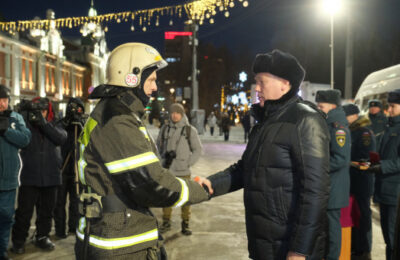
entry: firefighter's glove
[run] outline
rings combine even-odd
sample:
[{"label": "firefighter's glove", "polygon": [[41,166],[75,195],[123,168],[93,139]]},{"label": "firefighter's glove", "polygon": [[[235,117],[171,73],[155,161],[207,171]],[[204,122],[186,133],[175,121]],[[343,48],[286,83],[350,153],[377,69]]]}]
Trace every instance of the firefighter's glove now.
[{"label": "firefighter's glove", "polygon": [[0,116],[0,136],[3,136],[4,134],[7,130],[9,126],[9,118],[5,116]]},{"label": "firefighter's glove", "polygon": [[377,175],[382,174],[382,171],[381,164],[373,164],[375,165],[371,165],[368,170],[369,172]]}]

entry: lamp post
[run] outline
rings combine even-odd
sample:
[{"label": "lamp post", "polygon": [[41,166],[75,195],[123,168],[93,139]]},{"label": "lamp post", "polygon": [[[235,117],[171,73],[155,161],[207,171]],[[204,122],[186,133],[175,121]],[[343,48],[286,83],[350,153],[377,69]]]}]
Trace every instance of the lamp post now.
[{"label": "lamp post", "polygon": [[334,17],[336,13],[340,10],[341,6],[341,0],[323,0],[324,8],[329,14],[330,16],[330,47],[331,53],[330,51],[331,56],[330,81],[330,86],[332,90],[334,87]]}]

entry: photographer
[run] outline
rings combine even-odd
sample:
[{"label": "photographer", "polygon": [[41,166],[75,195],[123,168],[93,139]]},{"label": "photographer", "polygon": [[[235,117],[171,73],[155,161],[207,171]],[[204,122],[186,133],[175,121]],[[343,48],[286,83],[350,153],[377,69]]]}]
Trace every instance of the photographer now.
[{"label": "photographer", "polygon": [[21,102],[21,113],[25,116],[27,125],[32,133],[32,139],[30,144],[25,148],[21,152],[22,161],[24,166],[20,177],[21,183],[18,193],[18,206],[15,217],[15,223],[12,230],[12,239],[13,247],[10,249],[15,253],[20,254],[24,253],[24,244],[27,237],[34,208],[36,206],[37,217],[36,224],[36,235],[34,243],[38,247],[45,250],[50,250],[54,249],[54,245],[49,238],[49,233],[51,229],[52,216],[56,201],[57,186],[61,185],[61,175],[60,171],[62,162],[60,146],[66,141],[67,134],[60,124],[56,124],[54,120],[54,115],[51,102],[46,98],[37,97],[30,102]]},{"label": "photographer", "polygon": [[[196,130],[194,127],[189,124],[182,105],[178,103],[173,103],[170,108],[170,119],[168,123],[161,128],[157,140],[157,145],[162,158],[163,167],[168,169],[178,177],[188,179],[190,179],[190,167],[196,163],[200,157],[202,150],[202,146]],[[185,236],[193,234],[189,228],[190,210],[190,206],[186,205],[182,207],[182,232]],[[160,229],[160,232],[165,232],[171,229],[171,220],[172,208],[163,208],[163,223]]]},{"label": "photographer", "polygon": [[78,98],[70,98],[67,105],[66,116],[60,120],[68,134],[67,141],[62,145],[61,150],[63,160],[62,175],[62,185],[58,188],[57,197],[57,204],[54,212],[55,228],[56,236],[60,238],[67,238],[66,227],[66,212],[65,208],[68,194],[69,203],[68,218],[68,233],[75,233],[79,217],[78,208],[78,193],[75,173],[76,143],[85,123],[84,114],[84,103]]},{"label": "photographer", "polygon": [[10,97],[8,88],[0,84],[0,166],[1,164],[0,171],[0,259],[8,259],[7,254],[7,250],[10,232],[13,222],[14,209],[16,193],[16,190],[18,186],[18,176],[21,166],[19,155],[19,150],[30,143],[31,133],[27,127],[21,115],[13,111],[9,110],[9,105]]}]

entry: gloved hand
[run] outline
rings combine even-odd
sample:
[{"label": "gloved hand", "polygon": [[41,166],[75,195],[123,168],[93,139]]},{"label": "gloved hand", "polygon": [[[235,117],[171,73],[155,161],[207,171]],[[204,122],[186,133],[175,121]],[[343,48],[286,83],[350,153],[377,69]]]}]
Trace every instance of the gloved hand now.
[{"label": "gloved hand", "polygon": [[374,164],[370,166],[368,170],[370,173],[377,174],[382,174],[382,171],[381,164]]},{"label": "gloved hand", "polygon": [[41,112],[39,111],[31,111],[33,112],[29,112],[29,120],[31,123],[32,124],[38,127],[43,127],[46,123],[46,119],[43,117]]},{"label": "gloved hand", "polygon": [[9,118],[5,116],[0,116],[0,136],[3,136],[4,134],[7,130],[9,126]]}]

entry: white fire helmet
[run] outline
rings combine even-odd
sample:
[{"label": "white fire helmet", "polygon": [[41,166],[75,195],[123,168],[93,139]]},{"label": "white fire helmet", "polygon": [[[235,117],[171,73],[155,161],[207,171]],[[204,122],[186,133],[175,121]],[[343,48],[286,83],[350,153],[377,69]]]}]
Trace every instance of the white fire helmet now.
[{"label": "white fire helmet", "polygon": [[108,60],[106,72],[107,78],[107,84],[117,86],[132,88],[140,86],[142,73],[145,69],[156,66],[156,71],[167,66],[167,62],[163,59],[157,50],[146,44],[133,42],[129,43],[123,44],[115,48],[111,53]]}]

